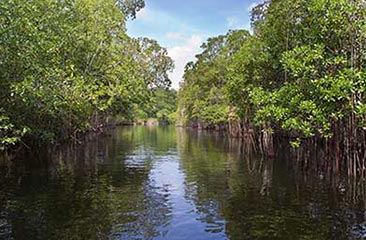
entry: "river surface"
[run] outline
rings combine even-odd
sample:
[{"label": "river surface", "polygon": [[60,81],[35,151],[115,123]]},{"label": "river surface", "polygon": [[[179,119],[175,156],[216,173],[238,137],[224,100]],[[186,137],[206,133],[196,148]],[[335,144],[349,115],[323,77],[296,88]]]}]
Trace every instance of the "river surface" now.
[{"label": "river surface", "polygon": [[193,240],[218,239],[366,239],[364,194],[353,192],[340,179],[336,184],[321,173],[307,174],[299,170],[287,149],[277,149],[284,153],[267,159],[238,141],[216,133],[199,132],[180,128],[121,127],[77,146],[64,147],[47,154],[30,154],[11,163],[5,162],[0,164],[0,239],[186,239]]}]

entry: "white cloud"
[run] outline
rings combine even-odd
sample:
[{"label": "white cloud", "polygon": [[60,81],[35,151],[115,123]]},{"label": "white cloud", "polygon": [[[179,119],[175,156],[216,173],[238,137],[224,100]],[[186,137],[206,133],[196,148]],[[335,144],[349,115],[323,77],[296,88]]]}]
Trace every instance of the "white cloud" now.
[{"label": "white cloud", "polygon": [[169,48],[168,49],[169,56],[174,60],[175,64],[175,69],[170,75],[170,77],[172,81],[172,87],[176,89],[180,88],[179,87],[179,82],[183,80],[182,79],[184,72],[185,65],[189,62],[195,60],[195,55],[199,53],[200,51],[200,47],[203,41],[203,36],[199,35],[193,35],[188,38],[186,38],[183,44],[179,45]]},{"label": "white cloud", "polygon": [[180,40],[184,39],[184,37],[182,33],[176,32],[169,32],[171,33],[167,33],[166,38],[170,40]]}]

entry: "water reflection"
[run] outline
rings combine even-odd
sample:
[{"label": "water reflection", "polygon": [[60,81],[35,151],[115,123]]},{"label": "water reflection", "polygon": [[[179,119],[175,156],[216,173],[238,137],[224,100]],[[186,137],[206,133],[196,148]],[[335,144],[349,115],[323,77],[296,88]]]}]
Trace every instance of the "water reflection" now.
[{"label": "water reflection", "polygon": [[197,132],[181,128],[154,128],[133,127],[116,129],[96,138],[86,139],[85,145],[65,146],[35,154],[30,154],[12,163],[4,162],[0,164],[0,239],[366,239],[366,185],[360,179],[354,181],[339,174],[332,174],[338,169],[327,161],[326,149],[301,149],[297,151],[280,144],[274,146],[274,154],[268,157],[257,154],[252,142],[244,142],[237,139],[230,139],[218,133]]}]

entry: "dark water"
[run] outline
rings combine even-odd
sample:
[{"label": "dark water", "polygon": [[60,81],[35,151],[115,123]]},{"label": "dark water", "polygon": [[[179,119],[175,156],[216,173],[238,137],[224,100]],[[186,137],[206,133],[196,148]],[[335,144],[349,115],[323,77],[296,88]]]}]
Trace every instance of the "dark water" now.
[{"label": "dark water", "polygon": [[[364,194],[350,188],[340,180],[335,184],[332,177],[325,177],[322,173],[306,174],[298,170],[296,163],[285,150],[279,149],[283,154],[269,159],[253,153],[237,140],[230,140],[223,136],[177,128],[119,128],[104,136],[76,147],[66,147],[47,156],[30,157],[11,163],[2,163],[0,170],[0,239],[207,239],[363,239],[366,235]],[[364,182],[354,182],[359,186],[363,189]]]}]

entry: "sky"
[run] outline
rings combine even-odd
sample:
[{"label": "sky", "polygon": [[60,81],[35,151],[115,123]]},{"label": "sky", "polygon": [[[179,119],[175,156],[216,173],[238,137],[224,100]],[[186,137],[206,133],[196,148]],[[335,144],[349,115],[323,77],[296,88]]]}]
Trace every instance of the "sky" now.
[{"label": "sky", "polygon": [[195,55],[201,52],[200,46],[208,37],[213,37],[227,33],[229,29],[245,29],[250,30],[250,10],[262,0],[161,0],[145,0],[146,7],[138,12],[136,19],[128,21],[127,26],[128,34],[133,37],[147,37],[157,40],[160,45],[168,50],[168,54],[175,61],[175,70],[168,75],[172,81],[172,87],[178,90],[179,84],[182,79],[186,63],[195,60]]}]

